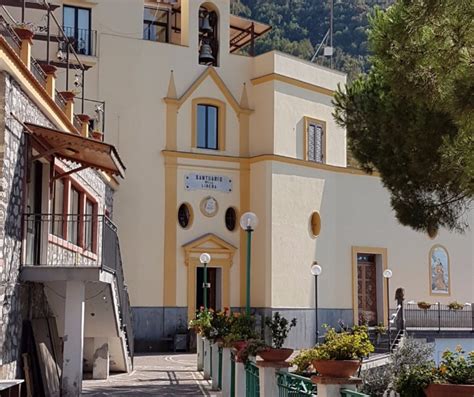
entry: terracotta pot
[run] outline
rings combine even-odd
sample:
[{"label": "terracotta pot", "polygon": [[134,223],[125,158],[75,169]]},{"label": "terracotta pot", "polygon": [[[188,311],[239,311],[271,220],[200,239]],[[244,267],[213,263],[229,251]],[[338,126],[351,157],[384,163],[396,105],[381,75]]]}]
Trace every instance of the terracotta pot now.
[{"label": "terracotta pot", "polygon": [[85,114],[78,114],[77,116],[81,121],[82,123],[86,123],[90,121],[90,116]]},{"label": "terracotta pot", "polygon": [[354,375],[360,366],[361,364],[359,360],[313,360],[312,363],[313,367],[323,376],[327,377],[342,378],[348,378]]},{"label": "terracotta pot", "polygon": [[65,101],[69,101],[74,99],[76,95],[75,94],[74,92],[70,91],[63,91],[59,93],[64,99]]},{"label": "terracotta pot", "polygon": [[55,75],[55,73],[57,70],[57,68],[53,65],[44,63],[40,64],[40,65],[44,72],[48,75]]},{"label": "terracotta pot", "polygon": [[423,391],[427,397],[444,397],[448,396],[465,397],[470,397],[474,396],[474,385],[467,385],[445,384],[431,384]]},{"label": "terracotta pot", "polygon": [[243,340],[241,341],[236,341],[232,343],[232,347],[238,351],[239,351],[245,348],[247,344],[247,342]]},{"label": "terracotta pot", "polygon": [[257,354],[265,361],[272,362],[283,362],[289,358],[293,352],[293,349],[285,348],[269,348],[267,349],[262,351]]},{"label": "terracotta pot", "polygon": [[103,133],[99,131],[92,131],[91,134],[93,139],[100,141],[103,141]]},{"label": "terracotta pot", "polygon": [[29,39],[31,40],[34,36],[34,32],[31,30],[27,28],[19,27],[15,27],[14,30],[21,40]]}]

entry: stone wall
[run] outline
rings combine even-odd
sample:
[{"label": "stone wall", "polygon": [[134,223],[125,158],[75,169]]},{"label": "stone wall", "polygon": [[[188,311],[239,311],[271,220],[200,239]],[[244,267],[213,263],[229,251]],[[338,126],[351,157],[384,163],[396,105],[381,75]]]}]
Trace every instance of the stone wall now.
[{"label": "stone wall", "polygon": [[[11,76],[5,73],[0,73],[0,378],[14,378],[19,375],[19,364],[21,345],[22,324],[24,319],[47,316],[50,312],[41,284],[21,283],[19,276],[22,244],[22,217],[25,194],[26,137],[23,131],[23,127],[11,114],[23,122],[29,122],[50,127],[54,126],[14,80]],[[77,173],[74,177],[93,191],[99,203],[99,214],[104,213],[106,206],[112,206],[112,193],[97,171],[87,169]],[[67,169],[74,168],[78,165],[63,163],[63,167]]]}]

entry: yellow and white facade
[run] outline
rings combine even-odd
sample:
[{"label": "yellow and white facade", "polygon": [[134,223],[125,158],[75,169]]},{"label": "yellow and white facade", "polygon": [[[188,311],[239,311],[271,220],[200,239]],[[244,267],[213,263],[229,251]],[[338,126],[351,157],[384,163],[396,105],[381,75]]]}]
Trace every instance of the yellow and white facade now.
[{"label": "yellow and white facade", "polygon": [[[74,0],[67,4],[91,9],[92,28],[97,31],[97,57],[85,57],[91,66],[86,90],[87,95],[107,102],[107,140],[118,148],[127,167],[127,179],[121,185],[116,198],[114,216],[120,228],[126,275],[134,313],[136,345],[138,350],[162,349],[166,339],[185,326],[198,304],[200,253],[207,252],[213,257],[208,267],[216,269],[213,278],[215,307],[243,307],[245,303],[246,235],[238,226],[238,217],[249,210],[260,218],[252,239],[251,305],[263,314],[278,309],[286,315],[298,318],[299,324],[289,343],[301,348],[314,342],[314,280],[309,270],[316,259],[324,270],[319,280],[320,323],[359,322],[360,294],[372,294],[371,307],[378,323],[387,318],[386,285],[382,277],[384,268],[393,269],[390,297],[397,288],[403,286],[407,300],[472,302],[474,298],[473,250],[474,240],[472,230],[462,235],[441,231],[434,239],[398,224],[390,207],[389,196],[376,175],[370,177],[357,169],[346,167],[346,131],[335,124],[331,102],[335,89],[346,82],[346,75],[275,51],[253,57],[230,53],[231,18],[229,0],[183,0],[169,4],[139,0]],[[200,51],[199,24],[200,6],[215,12],[218,18],[218,53],[216,66],[201,65],[198,60]],[[174,9],[168,42],[143,40],[144,6]],[[218,109],[218,149],[198,148],[198,105],[210,105]],[[449,291],[437,296],[431,296],[431,249],[439,243],[449,254]],[[322,158],[314,159],[309,135],[316,125],[323,133],[320,141]],[[373,262],[373,275],[360,276],[358,261],[363,255]],[[231,207],[238,215],[235,230],[227,230],[225,213]],[[178,214],[181,204],[187,204],[189,223],[185,228],[180,225]],[[371,286],[363,285],[365,278],[373,280]],[[193,186],[186,185],[193,178]]]}]

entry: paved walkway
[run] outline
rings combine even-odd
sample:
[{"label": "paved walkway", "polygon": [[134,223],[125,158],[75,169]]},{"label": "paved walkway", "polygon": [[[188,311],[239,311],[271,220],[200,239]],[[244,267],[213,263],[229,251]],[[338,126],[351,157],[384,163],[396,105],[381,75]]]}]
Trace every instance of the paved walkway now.
[{"label": "paved walkway", "polygon": [[117,397],[122,396],[126,397],[133,396],[217,396],[221,393],[210,392],[210,382],[204,380],[201,373],[196,371],[196,354],[164,354],[162,355],[145,355],[135,357],[134,371],[129,374],[111,375],[107,381],[87,380],[83,381],[83,396],[96,397],[112,396]]}]

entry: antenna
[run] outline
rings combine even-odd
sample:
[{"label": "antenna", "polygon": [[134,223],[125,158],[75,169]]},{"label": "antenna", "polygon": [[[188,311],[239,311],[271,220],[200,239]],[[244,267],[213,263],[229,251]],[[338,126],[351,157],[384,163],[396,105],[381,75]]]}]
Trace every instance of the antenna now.
[{"label": "antenna", "polygon": [[[326,57],[330,57],[330,67],[333,68],[333,34],[334,4],[334,0],[330,0],[330,27],[324,36],[310,62],[314,62],[320,51],[324,45],[323,54]],[[329,45],[327,44],[329,40]]]}]

